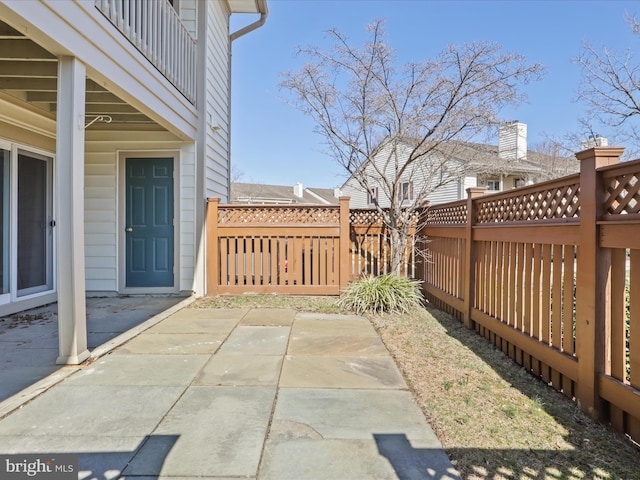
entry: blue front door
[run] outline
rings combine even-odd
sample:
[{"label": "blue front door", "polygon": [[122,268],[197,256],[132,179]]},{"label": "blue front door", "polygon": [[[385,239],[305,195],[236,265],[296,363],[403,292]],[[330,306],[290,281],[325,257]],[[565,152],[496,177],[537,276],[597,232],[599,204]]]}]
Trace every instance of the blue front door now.
[{"label": "blue front door", "polygon": [[126,287],[174,287],[174,237],[173,158],[126,158],[126,165]]}]

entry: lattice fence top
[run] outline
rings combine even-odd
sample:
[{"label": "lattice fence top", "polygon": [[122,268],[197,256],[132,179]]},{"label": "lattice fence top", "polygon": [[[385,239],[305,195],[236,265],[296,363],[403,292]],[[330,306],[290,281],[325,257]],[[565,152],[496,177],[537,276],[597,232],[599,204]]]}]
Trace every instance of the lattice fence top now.
[{"label": "lattice fence top", "polygon": [[477,224],[501,222],[578,218],[580,209],[579,190],[579,182],[577,179],[574,184],[556,185],[537,191],[527,190],[523,192],[516,190],[511,194],[491,196],[477,199],[476,220]]},{"label": "lattice fence top", "polygon": [[466,202],[458,202],[454,204],[432,207],[428,209],[427,224],[463,224],[467,222],[467,206]]},{"label": "lattice fence top", "polygon": [[614,171],[606,172],[604,176],[605,190],[605,197],[604,212],[610,215],[619,215],[640,214],[640,165],[631,171],[626,167],[622,173]]},{"label": "lattice fence top", "polygon": [[218,221],[220,226],[231,226],[288,225],[328,225],[335,226],[339,225],[340,219],[340,210],[336,207],[303,206],[299,207],[247,206],[241,207],[225,208],[223,207],[218,209]]},{"label": "lattice fence top", "polygon": [[[349,221],[351,225],[382,226],[383,222],[381,214],[377,209],[355,209],[350,211]],[[412,223],[417,223],[421,212],[418,210],[414,210],[411,214],[411,219]]]},{"label": "lattice fence top", "polygon": [[382,219],[380,214],[377,210],[373,209],[359,209],[355,210],[350,210],[350,216],[349,220],[351,225],[382,225]]}]

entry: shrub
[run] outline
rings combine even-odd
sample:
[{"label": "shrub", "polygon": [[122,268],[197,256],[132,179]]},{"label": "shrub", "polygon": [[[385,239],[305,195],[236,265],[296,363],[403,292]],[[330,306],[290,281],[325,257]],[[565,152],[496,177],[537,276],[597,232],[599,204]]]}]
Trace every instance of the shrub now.
[{"label": "shrub", "polygon": [[386,313],[398,312],[405,313],[422,304],[421,281],[390,274],[378,276],[368,276],[350,285],[342,294],[338,302],[338,306],[361,314],[366,312],[379,313]]}]

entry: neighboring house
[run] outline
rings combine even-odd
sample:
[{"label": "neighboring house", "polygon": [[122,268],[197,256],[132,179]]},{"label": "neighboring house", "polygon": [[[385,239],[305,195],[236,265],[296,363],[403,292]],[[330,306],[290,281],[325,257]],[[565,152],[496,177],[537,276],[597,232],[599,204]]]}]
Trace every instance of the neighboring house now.
[{"label": "neighboring house", "polygon": [[[2,315],[57,301],[60,343],[59,363],[79,363],[87,358],[85,295],[204,293],[204,226],[206,197],[228,199],[229,179],[230,49],[234,39],[264,24],[267,13],[266,0],[31,0],[0,1],[0,203],[2,252],[0,286],[0,311]],[[230,35],[230,14],[248,12],[247,26]]]},{"label": "neighboring house", "polygon": [[[513,122],[499,128],[499,146],[457,142],[445,145],[408,169],[401,177],[400,188],[397,194],[412,204],[420,192],[430,192],[422,199],[434,204],[449,202],[466,198],[466,189],[470,187],[485,186],[488,193],[506,190],[577,172],[579,163],[573,158],[555,157],[527,150],[526,124]],[[377,203],[383,207],[389,206],[389,198],[382,181],[375,179],[379,175],[370,164],[365,164],[366,177],[370,179],[368,192],[358,183],[355,176],[350,177],[341,188],[342,195],[351,196],[350,207],[355,208],[371,208]],[[385,171],[386,178],[394,178],[394,171],[397,165],[402,165],[416,144],[409,141],[402,141],[398,149],[399,153],[398,160],[389,161],[391,148],[383,145],[374,158],[379,171]],[[384,162],[388,163],[385,170]]]},{"label": "neighboring house", "polygon": [[296,183],[293,187],[288,186],[233,182],[232,181],[231,186],[230,203],[243,204],[318,204],[339,205],[339,199],[336,190],[323,188],[304,188],[302,183]]}]

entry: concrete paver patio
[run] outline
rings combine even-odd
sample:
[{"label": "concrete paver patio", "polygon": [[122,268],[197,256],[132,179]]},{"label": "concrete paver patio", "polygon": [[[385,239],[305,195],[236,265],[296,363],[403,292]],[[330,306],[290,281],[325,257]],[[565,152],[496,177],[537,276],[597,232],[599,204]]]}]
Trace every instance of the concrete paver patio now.
[{"label": "concrete paver patio", "polygon": [[79,453],[79,479],[215,479],[248,478],[277,480],[294,479],[458,479],[439,443],[411,395],[397,367],[368,320],[354,316],[300,314],[292,310],[206,309],[184,308],[138,334],[112,352],[83,367],[41,395],[0,420],[0,454],[25,453]]}]

